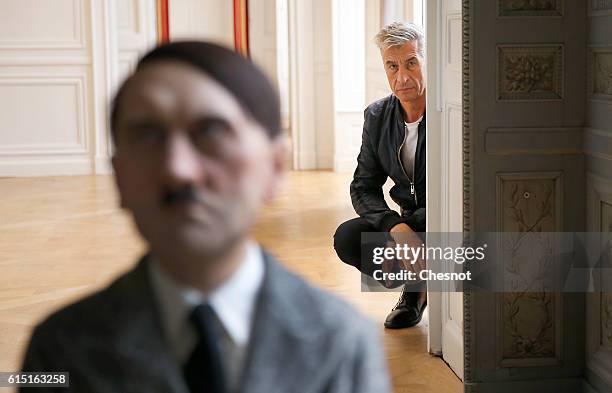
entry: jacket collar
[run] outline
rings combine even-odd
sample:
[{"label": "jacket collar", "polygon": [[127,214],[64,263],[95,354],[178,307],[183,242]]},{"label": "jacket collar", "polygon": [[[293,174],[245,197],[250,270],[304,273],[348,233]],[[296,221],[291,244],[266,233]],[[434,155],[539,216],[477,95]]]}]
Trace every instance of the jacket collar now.
[{"label": "jacket collar", "polygon": [[310,307],[308,296],[303,290],[306,284],[280,266],[272,256],[264,252],[266,272],[258,303],[253,329],[251,343],[245,364],[243,376],[240,386],[246,391],[291,391],[316,372],[318,367],[316,355],[320,350],[316,344],[322,332],[322,326],[314,322],[314,318],[308,318]]},{"label": "jacket collar", "polygon": [[[238,385],[240,391],[290,391],[301,382],[306,383],[309,377],[314,374],[319,366],[316,355],[321,352],[319,339],[325,328],[313,318],[307,318],[312,307],[305,283],[279,265],[273,257],[262,250],[264,256],[265,274],[258,298],[249,346],[243,368],[242,378]],[[144,256],[135,268],[115,282],[118,308],[112,322],[115,333],[113,342],[98,342],[106,349],[119,354],[120,368],[130,370],[126,376],[125,386],[151,385],[150,392],[160,391],[180,393],[188,393],[180,370],[164,337],[161,319],[149,277],[149,256]]]},{"label": "jacket collar", "polygon": [[[399,100],[394,94],[391,94],[389,98],[389,106],[387,112],[386,124],[389,124],[393,140],[398,149],[404,139],[405,134],[404,130],[403,109]],[[419,125],[418,130],[417,155],[424,135],[426,122],[426,110]]]}]

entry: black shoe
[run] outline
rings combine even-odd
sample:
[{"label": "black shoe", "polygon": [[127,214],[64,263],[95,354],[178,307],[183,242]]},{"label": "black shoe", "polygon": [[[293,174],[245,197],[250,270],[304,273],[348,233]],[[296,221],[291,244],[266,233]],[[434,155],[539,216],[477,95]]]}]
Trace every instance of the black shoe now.
[{"label": "black shoe", "polygon": [[422,305],[419,301],[422,295],[420,292],[411,292],[406,290],[405,286],[397,303],[393,308],[390,314],[386,318],[384,324],[385,328],[394,329],[399,329],[412,327],[416,325],[421,321],[423,313],[427,305],[427,301],[426,297]]}]

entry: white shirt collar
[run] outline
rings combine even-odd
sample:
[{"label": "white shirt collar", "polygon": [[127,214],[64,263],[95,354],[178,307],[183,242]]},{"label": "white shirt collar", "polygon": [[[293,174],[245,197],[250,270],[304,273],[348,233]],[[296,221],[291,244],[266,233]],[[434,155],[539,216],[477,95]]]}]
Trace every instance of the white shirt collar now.
[{"label": "white shirt collar", "polygon": [[[215,311],[222,326],[235,345],[240,347],[245,346],[248,342],[256,304],[257,294],[262,284],[264,276],[264,263],[261,249],[256,243],[248,242],[245,259],[231,277],[214,290],[209,296],[207,300]],[[168,342],[179,360],[184,360],[190,352],[192,343],[190,339],[185,339],[184,334],[191,329],[189,325],[189,315],[195,306],[205,301],[203,294],[196,289],[180,284],[171,277],[159,266],[159,262],[152,258],[150,266],[151,279],[152,285],[157,296],[162,322]]]},{"label": "white shirt collar", "polygon": [[418,126],[422,120],[423,118],[423,116],[422,116],[414,122],[410,123],[409,123],[405,121],[404,122],[407,127],[411,127]]}]

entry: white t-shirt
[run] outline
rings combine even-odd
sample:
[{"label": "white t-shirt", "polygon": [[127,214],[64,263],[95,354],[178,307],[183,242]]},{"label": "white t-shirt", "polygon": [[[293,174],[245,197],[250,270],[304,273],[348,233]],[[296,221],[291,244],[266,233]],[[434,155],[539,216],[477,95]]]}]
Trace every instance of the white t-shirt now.
[{"label": "white t-shirt", "polygon": [[410,123],[405,122],[405,136],[403,144],[400,153],[401,161],[405,171],[409,179],[414,182],[414,167],[415,155],[418,137],[418,128],[419,124],[422,120],[422,117],[417,120],[417,121]]}]

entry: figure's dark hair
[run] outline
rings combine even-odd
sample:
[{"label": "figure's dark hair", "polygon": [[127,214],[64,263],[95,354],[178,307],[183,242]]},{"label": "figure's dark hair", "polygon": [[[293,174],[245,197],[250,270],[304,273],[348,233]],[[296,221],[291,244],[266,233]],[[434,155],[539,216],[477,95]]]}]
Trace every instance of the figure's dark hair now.
[{"label": "figure's dark hair", "polygon": [[[135,73],[144,65],[157,61],[167,60],[184,62],[205,73],[225,88],[235,97],[242,107],[246,111],[263,127],[270,137],[277,136],[280,132],[280,108],[278,95],[266,76],[249,60],[229,49],[212,43],[196,41],[178,41],[165,44],[155,48],[142,57],[137,65]],[[126,85],[125,81],[118,91],[111,105],[111,130],[115,143],[117,142],[116,133],[116,127],[121,104],[121,97]]]}]

